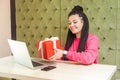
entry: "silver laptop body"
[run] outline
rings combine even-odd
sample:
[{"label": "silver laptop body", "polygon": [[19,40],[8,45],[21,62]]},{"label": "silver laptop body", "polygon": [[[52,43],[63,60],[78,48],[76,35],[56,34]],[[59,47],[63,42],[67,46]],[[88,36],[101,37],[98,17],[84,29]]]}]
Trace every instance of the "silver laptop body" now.
[{"label": "silver laptop body", "polygon": [[[35,58],[33,62],[31,58],[32,57],[30,57],[26,43],[24,42],[14,40],[8,39],[8,42],[12,53],[15,61],[16,62],[23,65],[28,67],[32,69],[40,69],[46,67],[44,66],[48,66],[55,63],[52,62],[50,61],[46,61],[39,59],[41,60],[35,60]],[[42,60],[43,63],[41,63]]]}]

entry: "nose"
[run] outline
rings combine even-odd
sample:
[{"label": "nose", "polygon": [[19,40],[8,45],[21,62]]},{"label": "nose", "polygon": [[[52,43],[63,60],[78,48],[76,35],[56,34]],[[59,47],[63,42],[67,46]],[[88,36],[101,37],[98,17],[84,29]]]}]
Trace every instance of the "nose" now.
[{"label": "nose", "polygon": [[73,26],[74,25],[72,21],[70,25],[71,26]]}]

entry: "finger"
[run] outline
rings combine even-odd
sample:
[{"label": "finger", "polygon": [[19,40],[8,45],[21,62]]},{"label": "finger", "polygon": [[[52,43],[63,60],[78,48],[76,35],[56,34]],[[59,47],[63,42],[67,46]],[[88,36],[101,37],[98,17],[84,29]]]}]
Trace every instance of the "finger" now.
[{"label": "finger", "polygon": [[57,58],[54,57],[50,58],[50,60],[57,60],[55,59]]},{"label": "finger", "polygon": [[54,55],[49,58],[49,59],[54,60],[56,56]]},{"label": "finger", "polygon": [[57,49],[56,47],[55,51],[59,51],[61,49]]}]

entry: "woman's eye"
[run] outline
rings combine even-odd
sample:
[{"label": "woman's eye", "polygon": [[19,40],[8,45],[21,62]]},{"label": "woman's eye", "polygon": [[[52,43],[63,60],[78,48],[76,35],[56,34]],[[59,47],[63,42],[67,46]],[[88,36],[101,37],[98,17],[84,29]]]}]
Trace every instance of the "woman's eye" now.
[{"label": "woman's eye", "polygon": [[68,23],[68,25],[71,25],[71,23]]},{"label": "woman's eye", "polygon": [[78,22],[73,22],[75,24]]},{"label": "woman's eye", "polygon": [[78,22],[76,21],[74,22],[68,22],[68,25],[75,24]]}]

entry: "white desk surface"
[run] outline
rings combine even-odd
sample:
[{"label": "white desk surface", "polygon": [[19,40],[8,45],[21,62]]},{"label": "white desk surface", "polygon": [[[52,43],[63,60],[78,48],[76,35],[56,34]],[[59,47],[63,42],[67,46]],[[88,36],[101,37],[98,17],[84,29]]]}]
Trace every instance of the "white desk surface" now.
[{"label": "white desk surface", "polygon": [[56,67],[55,69],[48,71],[41,71],[40,69],[34,70],[28,68],[24,66],[18,64],[14,62],[13,57],[11,56],[7,56],[9,57],[0,58],[0,76],[2,77],[15,78],[23,80],[110,80],[111,78],[114,74],[116,70],[116,66],[112,65],[97,64],[87,65],[80,65],[76,64],[64,63],[60,62],[56,64],[57,69]]}]

